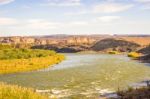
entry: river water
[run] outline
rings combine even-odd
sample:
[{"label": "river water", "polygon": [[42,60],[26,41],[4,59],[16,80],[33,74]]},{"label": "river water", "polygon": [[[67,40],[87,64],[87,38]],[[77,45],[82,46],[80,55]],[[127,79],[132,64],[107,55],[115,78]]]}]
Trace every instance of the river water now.
[{"label": "river water", "polygon": [[15,84],[27,87],[32,87],[38,90],[36,91],[39,92],[47,92],[50,98],[51,97],[70,99],[98,98],[100,95],[104,93],[116,91],[118,88],[121,89],[127,88],[127,87],[136,82],[137,82],[141,81],[145,79],[149,79],[150,75],[150,67],[145,65],[145,64],[132,60],[124,55],[119,55],[97,54],[65,54],[66,56],[66,60],[61,63],[49,68],[37,71],[32,72],[18,73],[12,74],[0,75],[0,81],[6,82],[10,84]]}]

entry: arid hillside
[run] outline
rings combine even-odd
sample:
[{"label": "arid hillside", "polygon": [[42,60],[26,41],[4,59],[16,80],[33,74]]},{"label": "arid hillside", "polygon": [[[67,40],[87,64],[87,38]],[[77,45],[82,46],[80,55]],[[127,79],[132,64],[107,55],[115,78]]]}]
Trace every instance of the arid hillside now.
[{"label": "arid hillside", "polygon": [[150,37],[121,37],[122,39],[132,42],[136,43],[142,46],[145,46],[150,44]]},{"label": "arid hillside", "polygon": [[[127,51],[134,51],[138,48],[144,48],[144,47],[149,45],[150,43],[150,37],[148,36],[125,36],[113,35],[115,36],[109,35],[52,35],[48,36],[39,36],[21,37],[0,37],[0,43],[5,44],[10,44],[18,48],[23,48],[25,47],[37,49],[49,49],[54,50],[58,52],[74,52],[85,51],[89,50],[102,51],[101,49],[122,51],[122,52]],[[112,39],[107,39],[110,38]],[[101,48],[104,47],[106,48]],[[99,47],[100,49],[98,49]]]}]

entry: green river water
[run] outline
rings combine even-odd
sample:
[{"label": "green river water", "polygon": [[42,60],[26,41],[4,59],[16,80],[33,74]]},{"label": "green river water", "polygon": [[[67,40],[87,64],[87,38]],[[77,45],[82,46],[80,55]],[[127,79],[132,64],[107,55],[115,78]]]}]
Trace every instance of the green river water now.
[{"label": "green river water", "polygon": [[66,60],[61,63],[49,68],[37,71],[32,72],[20,73],[1,75],[0,76],[0,81],[9,83],[10,84],[15,84],[27,87],[31,87],[35,88],[39,92],[45,92],[51,97],[49,98],[54,97],[68,99],[77,99],[81,98],[82,99],[87,98],[91,99],[92,98],[98,98],[100,94],[109,92],[114,91],[118,89],[122,89],[126,88],[132,84],[143,80],[145,79],[149,79],[150,75],[150,67],[129,58],[124,55],[118,55],[96,54],[65,54],[66,56]]}]

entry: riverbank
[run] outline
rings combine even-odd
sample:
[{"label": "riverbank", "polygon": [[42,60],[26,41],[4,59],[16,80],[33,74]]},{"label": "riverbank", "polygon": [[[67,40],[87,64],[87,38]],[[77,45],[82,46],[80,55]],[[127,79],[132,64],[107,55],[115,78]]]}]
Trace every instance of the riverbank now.
[{"label": "riverbank", "polygon": [[31,88],[27,88],[15,85],[11,85],[3,83],[0,83],[0,98],[3,99],[48,99],[48,96],[39,94],[35,92],[35,90]]},{"label": "riverbank", "polygon": [[24,72],[36,70],[44,68],[46,68],[53,65],[53,64],[57,64],[61,62],[61,61],[65,59],[64,55],[56,53],[57,52],[46,50],[39,50],[23,49],[16,49],[10,48],[8,49],[1,49],[0,52],[0,74],[6,74],[11,73]]},{"label": "riverbank", "polygon": [[[40,50],[24,49],[20,49],[4,47],[0,49],[0,75],[4,76],[4,74],[11,74],[15,73],[24,72],[33,71],[41,69],[46,68],[55,64],[57,64],[64,60],[65,59],[64,55],[56,53],[56,52],[48,50]],[[39,99],[48,99],[48,96],[42,95],[36,92],[36,90],[29,88],[22,87],[17,85],[11,85],[3,83],[0,83],[0,97],[3,99]]]},{"label": "riverbank", "polygon": [[63,59],[64,61],[64,56],[60,54],[56,54],[56,55],[44,57],[40,57],[27,59],[21,59],[5,60],[0,60],[0,65],[1,63],[0,70],[0,74],[6,74],[10,73],[25,72],[30,71],[37,70],[41,69],[46,68],[53,65],[53,64],[57,64],[61,62]]},{"label": "riverbank", "polygon": [[[119,89],[118,87],[118,91],[111,93],[112,92],[108,93],[105,93],[100,96],[100,99],[149,99],[150,97],[150,80],[148,79],[142,81],[141,82],[135,83],[130,86],[125,90],[119,90]],[[144,63],[148,66],[150,66],[150,62],[149,58],[150,60],[150,55],[141,56],[140,58],[138,55],[137,59],[133,54],[133,57],[132,58],[136,58],[136,61],[137,60],[143,63]]]},{"label": "riverbank", "polygon": [[138,83],[136,83],[132,86],[127,88],[129,89],[125,90],[119,90],[116,92],[110,93],[112,92],[108,93],[105,93],[100,96],[100,99],[149,99],[150,95],[150,81],[148,80],[144,81]]}]

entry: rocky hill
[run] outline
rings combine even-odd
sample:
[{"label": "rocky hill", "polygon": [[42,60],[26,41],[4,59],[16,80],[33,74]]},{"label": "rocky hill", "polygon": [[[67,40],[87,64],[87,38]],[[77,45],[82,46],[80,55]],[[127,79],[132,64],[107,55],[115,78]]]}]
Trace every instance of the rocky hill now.
[{"label": "rocky hill", "polygon": [[33,49],[42,49],[51,50],[55,50],[56,52],[65,53],[73,53],[83,51],[87,51],[91,48],[87,45],[58,45],[60,46],[54,45],[37,45],[30,47]]},{"label": "rocky hill", "polygon": [[146,46],[148,47],[145,47],[139,50],[138,52],[144,54],[150,54],[150,46]]},{"label": "rocky hill", "polygon": [[146,47],[141,49],[137,52],[144,54],[144,56],[140,57],[139,60],[142,60],[140,61],[150,63],[150,46],[148,46]]},{"label": "rocky hill", "polygon": [[139,60],[141,60],[143,62],[150,63],[150,54],[147,54],[147,55],[140,57]]},{"label": "rocky hill", "polygon": [[58,52],[75,52],[91,50],[98,51],[102,51],[115,50],[123,52],[130,51],[134,51],[140,46],[148,46],[146,45],[150,44],[150,37],[137,36],[133,37],[135,36],[129,37],[131,36],[105,35],[49,35],[45,36],[27,36],[23,37],[19,36],[11,37],[0,37],[0,44],[7,44],[16,46],[18,48],[28,48],[33,47],[31,48],[48,49],[52,49],[57,51]]},{"label": "rocky hill", "polygon": [[96,51],[109,51],[113,50],[123,52],[127,52],[134,51],[139,47],[141,46],[138,44],[127,41],[120,39],[109,38],[101,40],[92,46],[91,49],[95,50]]}]

